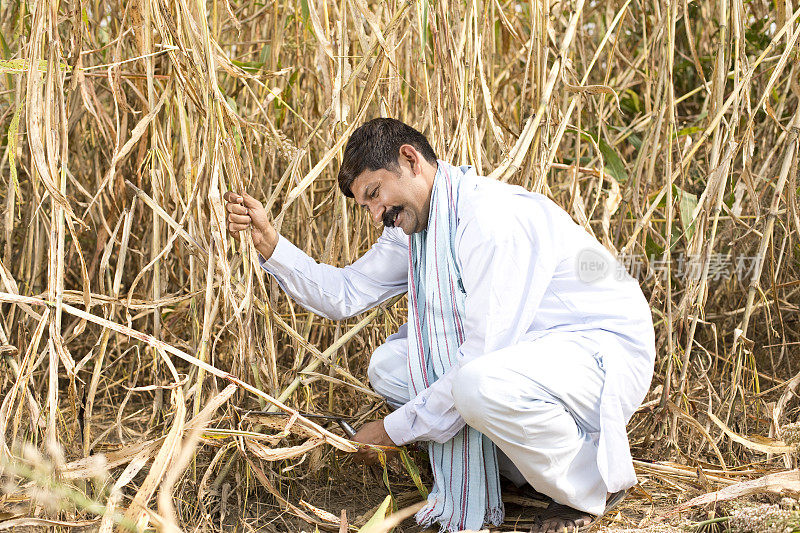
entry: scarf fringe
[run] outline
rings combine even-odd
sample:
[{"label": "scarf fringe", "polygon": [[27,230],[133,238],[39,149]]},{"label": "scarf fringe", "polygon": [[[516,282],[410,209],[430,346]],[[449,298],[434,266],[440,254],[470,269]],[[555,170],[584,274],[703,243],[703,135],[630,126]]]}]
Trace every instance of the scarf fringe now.
[{"label": "scarf fringe", "polygon": [[486,515],[484,521],[486,524],[490,524],[496,526],[500,526],[503,522],[505,517],[505,513],[503,504],[501,503],[500,505],[487,509]]},{"label": "scarf fringe", "polygon": [[[484,524],[489,524],[495,526],[499,526],[504,522],[505,514],[504,506],[502,504],[487,509],[484,520]],[[418,525],[424,528],[429,528],[442,517],[436,516],[430,516],[429,511],[435,504],[435,502],[427,505],[414,515]],[[448,522],[442,521],[438,523],[439,533],[456,533],[463,530],[457,526]]]},{"label": "scarf fringe", "polygon": [[[440,517],[436,516],[432,516],[429,511],[436,503],[429,503],[414,515],[417,524],[424,528],[429,528]],[[447,531],[452,531],[447,528],[446,524],[442,522],[439,525],[440,528],[439,533],[444,533]]]}]

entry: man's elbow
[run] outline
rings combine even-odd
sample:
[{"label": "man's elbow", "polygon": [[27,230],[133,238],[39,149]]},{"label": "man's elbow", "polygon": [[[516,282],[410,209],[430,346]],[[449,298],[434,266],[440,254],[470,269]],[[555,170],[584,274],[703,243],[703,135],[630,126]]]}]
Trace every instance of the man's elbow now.
[{"label": "man's elbow", "polygon": [[351,318],[358,313],[345,305],[339,306],[332,306],[326,309],[322,309],[316,312],[324,318],[334,321],[339,321]]},{"label": "man's elbow", "polygon": [[435,429],[431,428],[427,433],[430,437],[424,440],[434,441],[440,444],[448,443],[459,431],[465,427],[464,419],[459,418],[459,419],[449,426],[447,427],[442,427],[441,425],[437,425]]},{"label": "man's elbow", "polygon": [[439,436],[435,436],[429,439],[432,441],[440,444],[444,444],[446,443],[452,439],[452,437]]}]

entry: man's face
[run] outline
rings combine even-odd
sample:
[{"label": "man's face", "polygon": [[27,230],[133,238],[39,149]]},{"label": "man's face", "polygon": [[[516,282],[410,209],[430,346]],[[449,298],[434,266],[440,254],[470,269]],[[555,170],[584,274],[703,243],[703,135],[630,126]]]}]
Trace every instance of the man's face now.
[{"label": "man's face", "polygon": [[351,184],[351,190],[357,202],[368,210],[375,224],[381,223],[388,227],[399,227],[408,235],[424,230],[427,226],[430,202],[431,189],[423,177],[418,163],[411,162],[401,156],[399,160],[399,168],[391,170],[383,169],[362,172]]}]

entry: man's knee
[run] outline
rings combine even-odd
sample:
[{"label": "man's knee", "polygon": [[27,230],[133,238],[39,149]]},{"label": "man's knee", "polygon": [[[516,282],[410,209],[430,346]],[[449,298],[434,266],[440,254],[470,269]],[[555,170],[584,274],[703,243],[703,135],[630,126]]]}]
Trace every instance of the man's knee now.
[{"label": "man's knee", "polygon": [[393,354],[391,349],[384,344],[378,347],[373,353],[370,359],[367,372],[370,383],[374,390],[380,393],[381,386],[385,381],[391,377],[392,363],[391,359]]},{"label": "man's knee", "polygon": [[385,398],[392,407],[397,407],[408,401],[408,387],[406,346],[400,340],[390,340],[377,348],[371,356],[367,372],[370,383],[373,389]]},{"label": "man's knee", "polygon": [[459,369],[452,386],[452,391],[455,408],[468,425],[477,429],[484,427],[488,419],[496,413],[502,393],[503,378],[494,373],[491,366],[479,359],[470,362]]},{"label": "man's knee", "polygon": [[544,389],[539,388],[521,387],[519,374],[503,365],[498,365],[489,357],[482,357],[466,364],[458,372],[453,383],[452,390],[455,408],[468,425],[485,433],[493,433],[498,426],[507,426],[514,423],[515,418],[513,414],[521,412],[546,412],[552,409],[563,410]]}]

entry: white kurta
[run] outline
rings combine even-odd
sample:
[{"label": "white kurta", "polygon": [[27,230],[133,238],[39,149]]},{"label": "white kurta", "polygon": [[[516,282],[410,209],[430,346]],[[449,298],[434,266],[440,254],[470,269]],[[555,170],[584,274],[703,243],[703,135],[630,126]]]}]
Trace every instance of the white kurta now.
[{"label": "white kurta", "polygon": [[[456,205],[458,218],[455,252],[466,296],[465,341],[459,349],[459,363],[442,378],[384,419],[387,432],[398,445],[419,440],[448,441],[466,422],[456,408],[451,382],[466,363],[516,345],[525,345],[549,335],[568,336],[591,353],[600,353],[606,376],[599,404],[600,432],[594,443],[597,466],[608,490],[615,491],[635,484],[625,426],[649,389],[655,355],[653,327],[649,307],[636,281],[621,270],[611,254],[546,196],[471,174],[463,177]],[[291,297],[311,311],[334,320],[355,315],[407,290],[408,278],[408,237],[398,228],[386,229],[369,251],[350,266],[340,268],[319,264],[281,236],[272,257],[261,264]],[[526,368],[534,372],[535,364]]]}]

